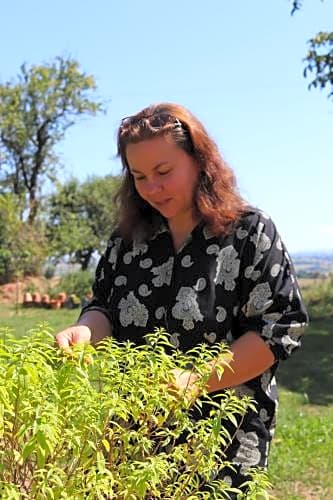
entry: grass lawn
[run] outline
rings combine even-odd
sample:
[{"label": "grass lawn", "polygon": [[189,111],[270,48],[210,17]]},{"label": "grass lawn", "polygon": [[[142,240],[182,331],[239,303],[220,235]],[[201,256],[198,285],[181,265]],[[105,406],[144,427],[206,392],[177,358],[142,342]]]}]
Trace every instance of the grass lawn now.
[{"label": "grass lawn", "polygon": [[[274,488],[273,495],[280,500],[303,499],[328,500],[333,498],[333,320],[316,320],[308,329],[301,349],[288,361],[280,365],[277,378],[280,389],[280,406],[277,429],[271,452],[269,472]],[[64,310],[20,309],[17,314],[14,307],[0,305],[0,326],[8,326],[15,330],[16,336],[21,336],[38,322],[47,321],[56,332],[73,323],[78,315],[79,310]]]},{"label": "grass lawn", "polygon": [[306,332],[301,349],[285,363],[280,364],[277,378],[280,389],[280,405],[276,435],[273,442],[269,469],[271,480],[274,485],[274,493],[278,499],[319,499],[326,500],[333,499],[333,320],[327,319],[313,321]]},{"label": "grass lawn", "polygon": [[0,327],[8,327],[14,330],[17,337],[24,335],[28,330],[36,326],[37,323],[47,322],[56,333],[65,327],[74,323],[78,317],[80,309],[71,310],[67,309],[56,310],[33,308],[24,308],[20,307],[17,312],[14,306],[8,306],[0,303]]},{"label": "grass lawn", "polygon": [[281,500],[298,499],[319,499],[326,500],[333,499],[333,405],[324,406],[314,405],[309,403],[306,395],[283,390],[280,393],[280,408],[276,433],[272,446],[269,471],[270,479],[274,486],[274,495]]}]

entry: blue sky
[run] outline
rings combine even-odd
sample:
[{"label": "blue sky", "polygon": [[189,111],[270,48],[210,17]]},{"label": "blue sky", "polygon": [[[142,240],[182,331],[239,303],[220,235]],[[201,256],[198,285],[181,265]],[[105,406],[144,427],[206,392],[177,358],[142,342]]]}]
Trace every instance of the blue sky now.
[{"label": "blue sky", "polygon": [[107,102],[107,115],[84,119],[69,131],[59,149],[64,167],[59,176],[65,179],[72,174],[83,180],[90,174],[102,175],[120,172],[119,162],[115,158],[115,132],[120,119],[136,112],[152,102],[171,101],[185,105],[202,120],[236,174],[240,190],[245,198],[271,215],[290,252],[318,250],[333,250],[333,206],[332,197],[333,175],[333,101],[328,100],[325,93],[307,90],[307,82],[302,75],[307,40],[318,31],[333,29],[333,1],[304,0],[302,10],[292,17],[288,0],[229,1],[223,0],[170,0],[166,2],[147,0],[60,0],[53,2],[38,0],[0,0],[0,78],[3,83],[16,75],[22,62],[37,64],[48,61],[58,55],[71,56],[79,60],[83,70],[95,76],[99,97]]}]

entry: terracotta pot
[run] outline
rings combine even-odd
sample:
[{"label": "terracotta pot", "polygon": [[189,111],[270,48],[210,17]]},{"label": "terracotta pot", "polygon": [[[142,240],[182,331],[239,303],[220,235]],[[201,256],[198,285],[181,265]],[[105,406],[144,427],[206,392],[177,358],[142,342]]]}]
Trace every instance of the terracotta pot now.
[{"label": "terracotta pot", "polygon": [[33,293],[32,295],[32,299],[34,303],[39,304],[41,303],[41,297],[40,293]]},{"label": "terracotta pot", "polygon": [[60,301],[56,299],[51,299],[53,300],[50,300],[49,304],[52,310],[53,309],[60,309],[61,307],[61,303]]},{"label": "terracotta pot", "polygon": [[23,302],[28,302],[26,303],[32,302],[33,298],[32,300],[32,296],[30,292],[25,292],[23,296]]},{"label": "terracotta pot", "polygon": [[66,302],[67,297],[66,293],[62,292],[60,292],[57,297],[57,301],[58,300],[62,303],[60,304],[64,304],[65,300]]},{"label": "terracotta pot", "polygon": [[23,296],[23,306],[27,307],[31,307],[33,304],[32,296],[30,292],[25,292]]}]

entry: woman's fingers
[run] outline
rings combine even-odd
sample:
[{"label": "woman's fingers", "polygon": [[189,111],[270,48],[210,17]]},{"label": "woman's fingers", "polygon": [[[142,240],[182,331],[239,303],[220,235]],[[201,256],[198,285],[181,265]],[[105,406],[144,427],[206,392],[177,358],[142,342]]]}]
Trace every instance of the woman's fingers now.
[{"label": "woman's fingers", "polygon": [[65,350],[69,349],[70,344],[72,344],[71,340],[70,335],[65,332],[61,332],[56,335],[56,341],[59,347]]},{"label": "woman's fingers", "polygon": [[71,351],[70,346],[81,343],[89,343],[91,338],[91,331],[87,326],[83,325],[75,325],[68,328],[58,333],[55,338],[59,348],[69,352]]}]

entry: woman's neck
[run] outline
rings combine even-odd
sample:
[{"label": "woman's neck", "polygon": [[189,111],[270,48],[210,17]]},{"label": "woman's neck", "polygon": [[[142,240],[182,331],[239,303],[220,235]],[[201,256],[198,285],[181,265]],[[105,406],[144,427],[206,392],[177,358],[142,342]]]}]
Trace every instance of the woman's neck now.
[{"label": "woman's neck", "polygon": [[169,229],[171,233],[174,245],[176,251],[181,247],[186,240],[189,235],[199,222],[201,217],[192,215],[186,214],[183,218],[178,217],[177,219],[169,219],[168,222]]}]

